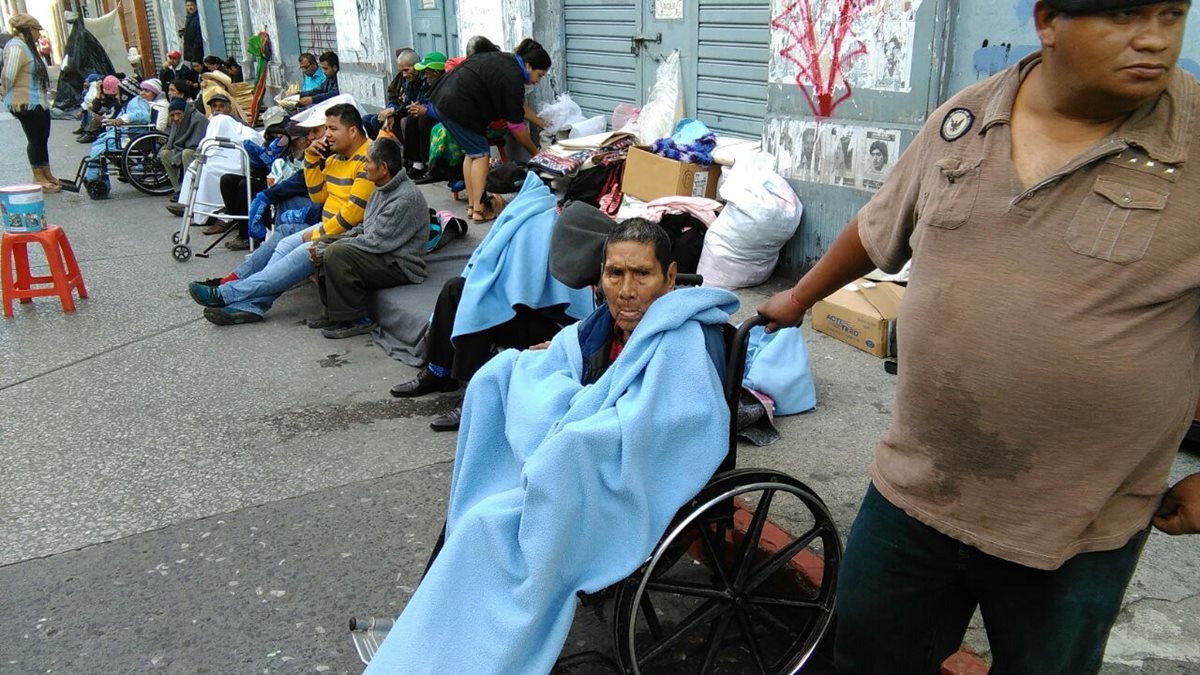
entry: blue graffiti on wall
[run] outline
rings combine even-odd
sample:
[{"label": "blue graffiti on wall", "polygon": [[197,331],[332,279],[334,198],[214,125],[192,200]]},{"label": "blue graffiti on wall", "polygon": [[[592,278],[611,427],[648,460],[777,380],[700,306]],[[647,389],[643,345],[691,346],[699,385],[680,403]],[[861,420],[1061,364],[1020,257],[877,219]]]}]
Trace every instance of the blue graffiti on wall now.
[{"label": "blue graffiti on wall", "polygon": [[1013,45],[1009,43],[1000,43],[992,45],[985,39],[980,49],[976,50],[973,59],[973,65],[977,77],[982,78],[988,77],[1019,61],[1026,56],[1040,48],[1036,45]]}]

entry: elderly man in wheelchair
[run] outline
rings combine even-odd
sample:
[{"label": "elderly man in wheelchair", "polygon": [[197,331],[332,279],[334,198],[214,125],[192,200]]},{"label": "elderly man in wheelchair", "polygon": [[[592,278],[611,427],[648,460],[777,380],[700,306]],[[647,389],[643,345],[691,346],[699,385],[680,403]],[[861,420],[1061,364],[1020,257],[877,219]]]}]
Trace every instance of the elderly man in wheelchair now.
[{"label": "elderly man in wheelchair", "polygon": [[[730,392],[725,386],[728,320],[739,304],[733,293],[708,287],[675,290],[676,272],[668,236],[658,225],[635,217],[615,226],[604,242],[598,283],[607,302],[586,319],[563,330],[549,342],[524,351],[502,351],[476,374],[467,390],[442,541],[421,583],[370,663],[367,673],[550,673],[572,626],[577,594],[592,594],[624,584],[631,592],[616,592],[626,620],[617,619],[618,656],[629,672],[645,672],[647,640],[682,645],[678,636],[709,619],[721,622],[720,645],[732,619],[702,605],[693,617],[664,629],[644,583],[631,583],[630,574],[641,569],[646,580],[671,578],[668,569],[684,552],[702,546],[709,555],[697,554],[728,583],[714,591],[690,581],[676,583],[705,602],[717,603],[717,595],[751,597],[750,581],[760,584],[813,540],[827,543],[834,566],[841,547],[821,501],[805,489],[801,506],[816,507],[820,523],[773,555],[756,557],[771,496],[761,497],[740,540],[733,535],[733,498],[767,484],[773,492],[789,492],[791,479],[736,476],[733,482],[709,479],[732,462]],[[815,616],[804,638],[793,638],[784,654],[754,657],[767,664],[802,663],[828,622],[827,615]],[[822,588],[801,600],[771,596],[770,601],[825,608],[833,590],[829,573]],[[650,616],[652,637],[635,617],[644,608]],[[748,561],[744,569],[729,561],[734,550]],[[743,630],[754,645],[756,631],[747,618]],[[756,545],[725,548],[726,541],[751,541]],[[746,356],[735,345],[733,363]],[[740,383],[741,367],[729,376]]]},{"label": "elderly man in wheelchair", "polygon": [[[107,175],[109,161],[118,163],[120,180],[133,183],[139,190],[152,194],[162,194],[164,174],[157,160],[158,149],[165,136],[164,130],[167,122],[167,102],[163,95],[162,86],[155,77],[141,82],[138,95],[129,99],[121,113],[102,122],[104,129],[91,144],[89,155],[81,160],[75,181],[63,187],[76,192],[82,184],[93,199],[107,198],[109,190]],[[155,135],[136,152],[128,152],[137,139],[150,134]]]}]

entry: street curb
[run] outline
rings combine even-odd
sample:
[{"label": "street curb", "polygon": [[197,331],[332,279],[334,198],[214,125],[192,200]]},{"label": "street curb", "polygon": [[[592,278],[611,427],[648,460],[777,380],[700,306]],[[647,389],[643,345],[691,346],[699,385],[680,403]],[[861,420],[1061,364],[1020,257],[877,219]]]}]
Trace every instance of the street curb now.
[{"label": "street curb", "polygon": [[[940,675],[987,675],[989,667],[984,660],[964,646],[941,664]],[[796,557],[789,561],[789,566],[808,584],[818,587],[823,577],[824,559],[806,550],[802,550]],[[774,553],[793,540],[793,536],[783,528],[768,520],[764,525],[760,541],[761,545],[768,554]],[[734,529],[744,535],[751,520],[746,501],[739,498],[735,500],[735,512],[733,518]]]}]

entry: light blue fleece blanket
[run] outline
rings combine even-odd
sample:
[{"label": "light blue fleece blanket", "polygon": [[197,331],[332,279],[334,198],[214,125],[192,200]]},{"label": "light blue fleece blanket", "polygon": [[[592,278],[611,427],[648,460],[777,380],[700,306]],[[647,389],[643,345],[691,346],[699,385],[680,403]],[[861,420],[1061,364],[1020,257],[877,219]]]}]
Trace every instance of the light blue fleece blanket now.
[{"label": "light blue fleece blanket", "polygon": [[520,304],[536,310],[566,304],[566,314],[580,321],[589,315],[594,307],[592,291],[571,289],[554,278],[549,271],[551,233],[558,216],[556,200],[549,188],[534,173],[529,173],[522,188],[513,201],[506,206],[493,226],[469,259],[462,275],[466,280],[452,332],[452,338],[482,331],[512,319],[516,314],[514,306]]},{"label": "light blue fleece blanket", "polygon": [[548,673],[561,652],[574,616],[576,591],[595,592],[623,579],[645,561],[678,509],[707,483],[727,453],[729,416],[718,377],[707,352],[701,324],[723,324],[739,304],[733,294],[713,288],[691,288],[671,292],[653,303],[617,359],[595,384],[582,387],[583,364],[576,324],[563,330],[545,351],[503,351],[475,375],[468,387],[453,476],[445,545],[367,669],[367,673],[504,675]]}]

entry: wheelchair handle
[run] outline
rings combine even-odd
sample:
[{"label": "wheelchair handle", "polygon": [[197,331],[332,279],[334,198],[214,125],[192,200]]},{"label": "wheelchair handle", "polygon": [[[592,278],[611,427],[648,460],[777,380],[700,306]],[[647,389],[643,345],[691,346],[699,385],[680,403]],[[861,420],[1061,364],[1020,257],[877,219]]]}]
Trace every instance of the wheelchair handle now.
[{"label": "wheelchair handle", "polygon": [[725,394],[736,426],[736,411],[745,372],[746,360],[750,332],[755,327],[768,325],[769,321],[764,315],[757,314],[745,320],[737,330],[732,341],[731,352],[728,356],[726,387]]}]

